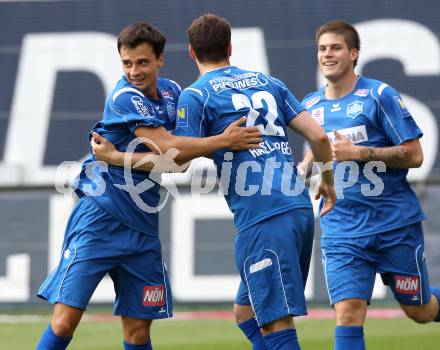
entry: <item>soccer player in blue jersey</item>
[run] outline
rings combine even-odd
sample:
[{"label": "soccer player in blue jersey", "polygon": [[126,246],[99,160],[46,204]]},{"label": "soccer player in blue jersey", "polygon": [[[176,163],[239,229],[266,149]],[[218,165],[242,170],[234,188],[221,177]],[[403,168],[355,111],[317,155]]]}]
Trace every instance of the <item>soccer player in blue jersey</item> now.
[{"label": "soccer player in blue jersey", "polygon": [[[189,87],[182,91],[178,106],[179,114],[175,135],[198,137],[202,138],[221,133],[227,125],[245,115],[247,126],[257,126],[262,133],[263,141],[260,148],[232,153],[225,150],[214,152],[213,157],[228,205],[233,213],[237,234],[235,246],[236,264],[242,280],[238,293],[234,310],[240,327],[253,344],[253,349],[300,349],[292,316],[306,314],[304,291],[310,260],[314,225],[313,213],[307,190],[296,193],[289,191],[296,181],[296,170],[285,128],[290,127],[307,139],[316,158],[325,163],[331,160],[329,142],[325,133],[308,114],[282,81],[262,73],[244,70],[230,65],[229,58],[231,54],[231,28],[226,20],[211,13],[196,19],[188,29],[190,56],[197,64],[201,77]],[[321,214],[325,214],[332,208],[334,199],[332,171],[324,171],[317,195],[326,197]]]},{"label": "soccer player in blue jersey", "polygon": [[[389,286],[405,314],[419,324],[440,320],[439,307],[440,289],[429,286],[427,270],[425,263],[422,223],[425,218],[417,198],[406,179],[409,168],[419,167],[424,159],[419,139],[423,135],[395,89],[383,82],[356,75],[354,71],[359,55],[360,41],[358,33],[352,25],[341,21],[331,21],[320,27],[316,34],[318,63],[327,83],[324,87],[306,96],[303,103],[316,121],[323,126],[332,141],[332,150],[336,172],[335,185],[338,196],[334,209],[321,218],[322,235],[322,257],[330,301],[336,311],[335,350],[356,350],[365,349],[363,330],[368,305],[371,299],[376,273],[380,273],[384,283]],[[313,158],[309,153],[303,161],[307,163]]]},{"label": "soccer player in blue jersey", "polygon": [[[125,183],[124,169],[116,166],[105,166],[97,163],[92,153],[83,164],[82,170],[77,182],[76,192],[80,198],[71,215],[66,229],[59,266],[45,279],[38,293],[40,297],[55,305],[51,321],[37,346],[37,350],[61,350],[67,347],[96,287],[107,272],[114,282],[116,297],[114,313],[121,316],[125,349],[152,349],[150,338],[150,327],[153,319],[172,317],[172,297],[166,268],[162,255],[158,231],[158,214],[154,209],[159,205],[159,184],[150,180],[147,172],[135,170],[130,171],[133,187],[147,181],[146,190],[138,194],[144,205],[152,210],[146,211],[134,201]],[[137,137],[142,137],[146,130],[152,129],[166,135],[175,127],[177,101],[181,91],[179,86],[173,81],[158,77],[159,70],[163,65],[163,52],[166,39],[155,27],[145,23],[136,23],[127,27],[119,34],[117,47],[121,58],[124,75],[106,100],[103,119],[94,126],[93,133],[98,140],[102,136],[114,143],[118,150],[125,151]],[[176,160],[184,162],[195,157],[210,154],[220,148],[246,149],[257,146],[259,131],[255,128],[240,128],[241,120],[230,125],[224,133],[207,139],[174,138],[170,146],[179,148],[180,152]],[[139,144],[134,152],[156,151],[150,144]],[[154,164],[146,165],[153,169]]]}]

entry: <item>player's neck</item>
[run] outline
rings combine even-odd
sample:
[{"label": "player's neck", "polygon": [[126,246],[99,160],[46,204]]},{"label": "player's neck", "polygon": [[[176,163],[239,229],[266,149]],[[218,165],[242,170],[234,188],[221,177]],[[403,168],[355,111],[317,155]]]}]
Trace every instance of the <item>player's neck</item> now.
[{"label": "player's neck", "polygon": [[230,64],[229,60],[222,60],[224,61],[216,62],[207,62],[203,63],[197,62],[197,65],[199,69],[201,77],[202,76],[211,71],[225,67],[230,66]]},{"label": "player's neck", "polygon": [[147,87],[143,92],[145,96],[150,97],[148,98],[159,100],[160,98],[157,87],[157,82],[147,86]]},{"label": "player's neck", "polygon": [[325,97],[329,99],[337,99],[345,96],[349,94],[354,88],[359,78],[354,71],[352,71],[341,79],[335,80],[333,81],[329,79],[328,84],[325,91]]}]

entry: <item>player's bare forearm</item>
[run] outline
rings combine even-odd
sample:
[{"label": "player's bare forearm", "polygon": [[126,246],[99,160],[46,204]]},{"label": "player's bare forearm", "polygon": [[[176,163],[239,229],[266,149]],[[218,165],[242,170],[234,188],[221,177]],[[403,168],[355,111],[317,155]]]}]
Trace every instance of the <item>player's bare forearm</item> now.
[{"label": "player's bare forearm", "polygon": [[207,138],[199,138],[172,136],[171,138],[157,142],[157,146],[163,154],[156,154],[152,152],[138,153],[140,152],[132,153],[116,152],[112,154],[111,159],[108,163],[113,165],[122,166],[127,166],[127,156],[129,161],[129,166],[138,170],[150,172],[177,172],[185,170],[189,166],[189,162],[193,159],[203,156],[209,156],[218,149],[225,148],[229,144],[218,135]]},{"label": "player's bare forearm", "polygon": [[145,127],[140,127],[135,130],[135,135],[141,139],[151,149],[159,149],[161,153],[166,153],[175,150],[173,157],[174,161],[180,165],[199,157],[209,155],[221,149],[230,149],[234,151],[247,149],[258,148],[261,141],[261,132],[255,127],[249,127],[245,128],[239,126],[245,122],[246,118],[241,118],[233,122],[226,128],[222,134],[217,135],[204,138],[199,138],[171,135],[162,127],[155,128]]},{"label": "player's bare forearm", "polygon": [[423,160],[423,153],[418,140],[412,140],[396,146],[379,148],[380,147],[369,147],[359,146],[359,160],[364,162],[373,161],[383,161],[387,167],[397,169],[414,168],[421,167]]},{"label": "player's bare forearm", "polygon": [[134,168],[134,169],[149,172],[156,172],[160,173],[165,172],[180,172],[185,170],[189,164],[185,164],[180,167],[174,160],[175,152],[170,150],[163,154],[159,154],[157,145],[153,145],[151,140],[145,139],[150,147],[157,152],[146,152],[142,153],[122,152],[118,151],[114,145],[108,140],[95,132],[92,136],[91,143],[92,151],[96,159],[107,163],[116,166]]},{"label": "player's bare forearm", "polygon": [[113,154],[108,162],[108,164],[114,165],[122,167],[128,166],[134,169],[147,172],[156,172],[160,173],[167,172],[180,172],[186,168],[185,164],[181,167],[176,164],[173,159],[166,154],[160,155],[150,152],[139,153],[139,152],[132,153],[126,152],[118,152],[113,153]]},{"label": "player's bare forearm", "polygon": [[306,158],[313,159],[322,164],[320,166],[321,179],[315,199],[319,199],[322,195],[324,198],[324,204],[319,215],[324,215],[330,211],[334,206],[336,199],[334,187],[332,156],[331,146],[327,135],[317,122],[305,111],[303,111],[294,118],[289,124],[290,127],[306,138],[310,146],[311,151],[313,155]]},{"label": "player's bare forearm", "polygon": [[174,136],[160,145],[162,152],[166,152],[171,149],[176,149],[178,151],[174,159],[177,164],[182,164],[192,160],[193,159],[204,156],[208,156],[220,149],[227,148],[231,145],[221,135],[211,136],[212,137],[202,138],[184,137],[178,136]]}]

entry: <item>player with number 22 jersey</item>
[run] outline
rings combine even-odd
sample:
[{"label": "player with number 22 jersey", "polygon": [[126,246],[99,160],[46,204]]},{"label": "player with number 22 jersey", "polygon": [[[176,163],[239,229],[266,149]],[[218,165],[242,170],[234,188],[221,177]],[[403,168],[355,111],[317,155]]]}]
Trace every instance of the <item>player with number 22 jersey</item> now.
[{"label": "player with number 22 jersey", "polygon": [[[304,109],[282,82],[266,74],[243,70],[232,66],[228,66],[207,73],[189,87],[183,91],[178,103],[178,118],[176,135],[202,137],[219,134],[232,122],[243,116],[247,116],[247,126],[255,125],[262,131],[264,140],[259,149],[255,149],[226,154],[227,150],[218,151],[212,156],[217,167],[218,177],[224,181],[230,179],[225,197],[234,217],[238,233],[267,218],[294,208],[312,208],[307,189],[295,196],[286,196],[282,191],[283,181],[290,180],[293,188],[296,181],[296,168],[292,169],[293,173],[288,178],[282,174],[287,172],[285,162],[292,167],[294,162],[286,133],[286,128],[290,121]],[[272,178],[264,174],[264,169],[270,159],[282,164],[274,169]],[[225,180],[226,173],[223,169],[229,166],[229,160],[232,165],[231,175]],[[261,187],[264,177],[273,182]],[[247,161],[252,162],[248,169],[241,165]],[[245,183],[241,186],[242,175],[246,176]],[[259,186],[259,190],[253,190],[254,186]]]}]

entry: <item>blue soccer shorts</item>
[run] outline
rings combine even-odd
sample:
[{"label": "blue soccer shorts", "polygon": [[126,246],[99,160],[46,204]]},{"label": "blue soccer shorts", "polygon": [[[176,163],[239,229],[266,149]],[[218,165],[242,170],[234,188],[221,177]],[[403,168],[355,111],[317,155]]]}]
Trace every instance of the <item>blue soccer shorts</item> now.
[{"label": "blue soccer shorts", "polygon": [[307,314],[304,291],[310,264],[314,233],[314,219],[312,209],[298,208],[273,216],[239,233],[235,243],[236,264],[241,276],[241,282],[235,302],[240,305],[252,305],[258,325],[261,326],[290,315],[295,316]]},{"label": "blue soccer shorts", "polygon": [[380,273],[384,284],[390,286],[395,298],[400,304],[417,306],[429,303],[431,294],[424,253],[424,244],[422,224],[420,222],[411,225],[382,233],[358,238],[339,238],[323,237],[321,241],[322,251],[322,258],[330,302],[333,305],[339,301],[350,298],[359,298],[370,302],[374,285],[376,273]]},{"label": "blue soccer shorts", "polygon": [[140,319],[156,319],[172,317],[172,299],[168,275],[161,251],[161,245],[158,236],[148,235],[132,229],[116,220],[89,197],[83,197],[78,202],[69,219],[66,230],[59,264],[46,279],[40,288],[38,296],[52,303],[59,303],[85,310],[94,291],[103,277],[108,273],[113,280],[116,296],[114,307],[114,314]]}]

